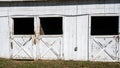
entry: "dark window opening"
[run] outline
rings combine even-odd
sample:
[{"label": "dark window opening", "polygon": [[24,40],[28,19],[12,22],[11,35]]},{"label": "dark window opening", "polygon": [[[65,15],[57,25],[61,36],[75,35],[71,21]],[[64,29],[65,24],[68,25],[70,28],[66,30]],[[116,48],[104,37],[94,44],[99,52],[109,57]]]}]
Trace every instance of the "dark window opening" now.
[{"label": "dark window opening", "polygon": [[42,17],[44,18],[40,18],[40,25],[41,23],[40,34],[43,35],[54,35],[58,34],[56,35],[62,34],[62,17]]},{"label": "dark window opening", "polygon": [[34,34],[34,18],[14,18],[14,34],[17,35],[29,35]]},{"label": "dark window opening", "polygon": [[118,16],[92,16],[91,19],[91,35],[117,35],[118,33],[118,25],[119,21]]}]

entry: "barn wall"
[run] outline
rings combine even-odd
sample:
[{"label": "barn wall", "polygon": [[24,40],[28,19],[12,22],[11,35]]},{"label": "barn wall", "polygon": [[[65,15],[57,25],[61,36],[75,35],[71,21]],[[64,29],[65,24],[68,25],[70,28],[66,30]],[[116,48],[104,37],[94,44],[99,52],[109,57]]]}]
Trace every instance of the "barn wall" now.
[{"label": "barn wall", "polygon": [[8,17],[0,17],[0,57],[3,58],[9,58],[9,53],[10,55],[9,49],[10,51],[9,46],[9,30]]},{"label": "barn wall", "polygon": [[[32,3],[28,4],[31,5],[29,4],[34,5],[34,6],[19,6],[22,4],[19,5],[19,3],[17,7],[17,5],[13,6],[10,6],[8,3],[7,6],[5,2],[5,6],[3,2],[3,6],[2,4],[0,10],[1,10],[0,14],[1,12],[0,16],[5,16],[6,14],[9,15],[7,14],[12,15],[20,15],[18,14],[23,15],[21,14],[26,15],[39,15],[43,14],[41,15],[48,14],[63,14],[70,15],[74,15],[77,8],[78,8],[78,14],[87,14],[102,13],[119,13],[120,4],[119,3],[111,4],[87,4],[77,5],[78,6],[76,9],[76,5],[60,5],[62,6],[58,5],[59,6],[55,5],[57,6],[35,6],[36,5],[37,5],[37,3],[35,4],[30,4]],[[37,13],[34,12],[38,11],[37,12]],[[72,13],[69,12],[72,11]]]},{"label": "barn wall", "polygon": [[79,8],[79,14],[89,14],[102,13],[119,13],[120,9],[118,8],[120,8],[120,4],[93,4],[89,5],[85,5],[79,6],[78,10]]},{"label": "barn wall", "polygon": [[[8,17],[13,16],[52,16],[56,15],[63,16],[63,34],[63,52],[64,56],[63,58],[67,60],[75,60],[73,59],[80,60],[88,60],[88,42],[88,22],[88,14],[105,13],[120,13],[120,4],[118,3],[112,4],[114,3],[106,4],[89,4],[71,5],[61,5],[47,6],[41,5],[43,6],[39,6],[38,3],[30,3],[31,6],[25,6],[22,4],[24,6],[22,6],[15,4],[15,7],[13,4],[12,6],[8,4],[7,6],[0,7],[0,26],[2,26],[0,30],[0,37],[3,39],[0,39],[2,49],[0,49],[0,56],[2,57],[6,57],[10,56],[9,53],[9,45],[10,47],[9,40],[9,30],[8,26],[9,20],[8,22]],[[78,50],[76,51],[74,50],[77,45],[78,49],[77,47]],[[83,16],[85,17],[80,17]],[[76,18],[77,16],[77,20]],[[84,29],[85,27],[85,31]],[[3,24],[4,23],[6,24]],[[6,27],[3,27],[4,26]]]}]

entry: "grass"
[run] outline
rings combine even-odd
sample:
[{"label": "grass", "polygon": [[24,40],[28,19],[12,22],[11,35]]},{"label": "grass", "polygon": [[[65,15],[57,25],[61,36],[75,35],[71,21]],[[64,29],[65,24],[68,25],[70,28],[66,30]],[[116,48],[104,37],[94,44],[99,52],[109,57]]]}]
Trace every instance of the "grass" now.
[{"label": "grass", "polygon": [[30,61],[22,61],[12,60],[4,59],[0,59],[0,68],[120,68],[120,63],[118,62],[96,62],[82,61],[69,61],[55,60],[44,60]]}]

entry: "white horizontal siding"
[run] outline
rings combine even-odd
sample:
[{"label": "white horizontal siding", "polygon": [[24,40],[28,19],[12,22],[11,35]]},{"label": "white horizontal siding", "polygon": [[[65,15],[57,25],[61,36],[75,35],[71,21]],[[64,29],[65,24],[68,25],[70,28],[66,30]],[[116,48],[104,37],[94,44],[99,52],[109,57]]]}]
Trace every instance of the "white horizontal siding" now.
[{"label": "white horizontal siding", "polygon": [[[2,49],[0,51],[0,56],[3,57],[8,57],[9,53],[8,49],[9,50],[10,49],[9,46],[10,46],[9,41],[9,33],[8,22],[8,16],[25,16],[29,15],[34,16],[51,16],[58,15],[63,16],[63,34],[64,34],[63,37],[64,57],[64,59],[69,60],[77,59],[80,60],[87,60],[86,54],[87,52],[87,37],[88,39],[87,32],[86,33],[88,25],[87,19],[88,21],[87,17],[80,18],[79,17],[77,21],[78,25],[78,29],[77,32],[76,32],[76,17],[75,15],[89,14],[102,13],[120,13],[120,4],[84,4],[82,5],[64,5],[48,6],[8,6],[0,7],[0,16],[7,16],[7,17],[3,18],[0,18],[0,38],[1,36],[0,43],[1,44],[0,46]],[[79,49],[78,52],[74,51],[74,49],[76,46],[76,45],[80,47],[77,48]],[[81,52],[84,51],[81,55],[80,51]],[[82,24],[85,22],[87,24]],[[83,32],[84,30],[85,27],[85,32]],[[76,34],[76,33],[78,32],[80,33]],[[80,38],[77,38],[78,36]],[[78,45],[82,45],[80,46]],[[85,44],[85,48],[84,46]],[[7,24],[4,24],[5,23]],[[76,36],[77,34],[77,37]],[[82,57],[79,57],[80,56]]]},{"label": "white horizontal siding", "polygon": [[[4,16],[15,15],[75,15],[88,14],[103,13],[120,13],[120,4],[88,4],[86,5],[69,5],[55,6],[20,6],[16,7],[18,6],[14,6],[8,7],[9,6],[5,7],[0,7],[0,16]],[[78,11],[78,14],[76,14],[76,11]]]},{"label": "white horizontal siding", "polygon": [[79,14],[88,14],[101,13],[120,13],[119,11],[120,9],[120,4],[93,4],[91,5],[79,5],[78,10],[79,8]]}]

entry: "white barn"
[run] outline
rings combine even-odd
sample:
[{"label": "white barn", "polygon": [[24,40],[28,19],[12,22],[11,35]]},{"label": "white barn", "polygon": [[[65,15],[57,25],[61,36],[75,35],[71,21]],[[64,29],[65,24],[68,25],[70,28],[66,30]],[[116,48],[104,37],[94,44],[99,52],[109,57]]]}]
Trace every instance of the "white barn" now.
[{"label": "white barn", "polygon": [[120,60],[120,48],[119,44],[120,22],[120,1],[118,0],[0,0],[0,53],[0,57],[2,58],[15,59],[31,59],[38,60],[36,59],[55,60],[59,60],[57,59],[66,60],[72,60],[93,61],[102,61],[119,62]]}]

